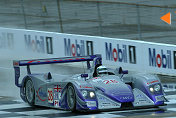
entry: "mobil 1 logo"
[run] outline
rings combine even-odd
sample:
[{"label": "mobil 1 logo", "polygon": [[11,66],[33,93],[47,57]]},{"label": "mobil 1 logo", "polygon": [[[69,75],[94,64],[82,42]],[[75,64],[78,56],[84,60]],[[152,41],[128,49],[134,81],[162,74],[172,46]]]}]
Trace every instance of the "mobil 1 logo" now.
[{"label": "mobil 1 logo", "polygon": [[136,50],[135,46],[133,46],[129,45],[129,62],[133,64],[136,64]]},{"label": "mobil 1 logo", "polygon": [[65,56],[82,56],[91,55],[95,54],[93,52],[93,41],[79,40],[75,39],[75,40],[67,38],[64,38],[64,46]]},{"label": "mobil 1 logo", "polygon": [[148,48],[149,52],[149,66],[151,66],[159,68],[175,69],[176,69],[176,51],[174,51],[167,49],[168,50],[160,49],[161,50],[154,48]]},{"label": "mobil 1 logo", "polygon": [[110,60],[113,61],[118,62],[129,63],[134,64],[138,63],[136,61],[136,47],[131,45],[120,44],[112,45],[112,43],[109,43],[105,42],[105,48],[106,60]]},{"label": "mobil 1 logo", "polygon": [[93,41],[86,41],[87,51],[87,55],[93,55]]},{"label": "mobil 1 logo", "polygon": [[25,42],[25,46],[27,49],[28,50],[34,52],[40,53],[53,54],[53,39],[52,37],[44,36],[39,36],[35,35],[25,34],[24,37]]},{"label": "mobil 1 logo", "polygon": [[52,37],[46,37],[46,42],[47,54],[53,54],[53,46]]}]

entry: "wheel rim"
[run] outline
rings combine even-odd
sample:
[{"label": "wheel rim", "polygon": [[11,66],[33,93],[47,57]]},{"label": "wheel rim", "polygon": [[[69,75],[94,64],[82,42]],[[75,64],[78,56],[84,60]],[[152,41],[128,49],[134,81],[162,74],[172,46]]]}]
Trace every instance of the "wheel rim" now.
[{"label": "wheel rim", "polygon": [[68,87],[68,106],[71,108],[69,109],[73,109],[75,102],[74,91],[73,87],[69,86],[71,87]]},{"label": "wheel rim", "polygon": [[26,83],[26,95],[28,102],[32,103],[31,102],[33,101],[34,91],[33,85],[32,81],[28,80]]}]

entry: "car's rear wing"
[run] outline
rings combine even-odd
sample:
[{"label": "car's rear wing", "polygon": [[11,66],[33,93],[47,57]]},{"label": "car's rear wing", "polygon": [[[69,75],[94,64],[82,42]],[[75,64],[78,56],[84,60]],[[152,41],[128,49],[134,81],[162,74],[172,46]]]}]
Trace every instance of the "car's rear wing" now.
[{"label": "car's rear wing", "polygon": [[41,59],[25,60],[14,60],[13,63],[14,68],[15,72],[15,84],[17,87],[21,87],[21,84],[19,84],[20,70],[20,66],[27,66],[27,73],[30,74],[31,74],[30,67],[28,66],[33,65],[49,64],[59,63],[63,63],[78,62],[86,61],[87,63],[87,67],[88,69],[91,68],[90,63],[90,61],[94,61],[93,65],[100,64],[102,63],[102,60],[101,55],[92,55],[88,56],[84,56],[76,57],[71,57],[57,58]]}]

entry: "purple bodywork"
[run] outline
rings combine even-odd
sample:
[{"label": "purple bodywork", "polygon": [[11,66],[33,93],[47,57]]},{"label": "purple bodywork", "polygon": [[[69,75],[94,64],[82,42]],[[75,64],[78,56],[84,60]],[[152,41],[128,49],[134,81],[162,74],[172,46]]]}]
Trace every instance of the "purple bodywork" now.
[{"label": "purple bodywork", "polygon": [[[93,76],[93,72],[91,69],[97,65],[102,63],[101,55],[91,55],[93,56],[77,57],[56,58],[50,59],[28,60],[14,61],[15,77],[15,85],[20,88],[20,95],[22,99],[26,102],[25,87],[25,82],[26,78],[30,78],[34,84],[35,92],[42,86],[42,87],[46,92],[49,86],[51,90],[56,84],[62,86],[61,97],[59,100],[59,108],[69,110],[69,107],[67,101],[67,85],[72,84],[74,88],[76,96],[76,110],[80,111],[85,110],[98,110],[109,109],[128,108],[128,107],[132,108],[139,107],[156,106],[160,106],[164,105],[164,95],[162,87],[159,78],[152,75],[130,75],[131,81],[126,82],[125,77],[121,76],[128,73],[128,71],[123,71],[122,68],[119,68],[119,72],[112,75],[107,74],[99,76]],[[88,74],[79,74],[75,77],[68,78],[68,81],[60,81],[54,82],[49,83],[48,81],[52,80],[51,73],[47,74],[48,78],[43,79],[44,75],[40,74],[31,74],[29,66],[32,65],[59,63],[80,62],[85,60],[87,63],[87,69],[90,70]],[[22,83],[19,83],[20,71],[20,66],[27,66],[27,71],[28,75],[23,78]],[[47,103],[48,96],[44,96],[45,101],[38,100],[37,96],[34,97],[37,99],[34,104],[43,106],[52,107],[53,103],[51,104]],[[149,88],[153,87],[158,84],[161,88],[159,91],[151,92]],[[88,94],[86,98],[81,91],[87,91]],[[89,61],[93,61],[93,67],[91,67]],[[94,97],[90,97],[91,92],[94,93]],[[41,78],[36,78],[39,77]]]}]

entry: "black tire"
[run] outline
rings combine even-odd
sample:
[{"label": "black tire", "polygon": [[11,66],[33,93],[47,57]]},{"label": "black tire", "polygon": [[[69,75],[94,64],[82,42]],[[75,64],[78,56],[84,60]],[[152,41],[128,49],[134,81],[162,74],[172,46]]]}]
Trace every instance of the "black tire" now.
[{"label": "black tire", "polygon": [[35,100],[35,91],[32,80],[28,78],[27,78],[25,82],[25,93],[26,101],[27,101],[29,105],[34,106]]},{"label": "black tire", "polygon": [[69,109],[73,112],[77,111],[76,110],[76,97],[75,90],[72,84],[69,84],[67,87],[67,102]]}]

